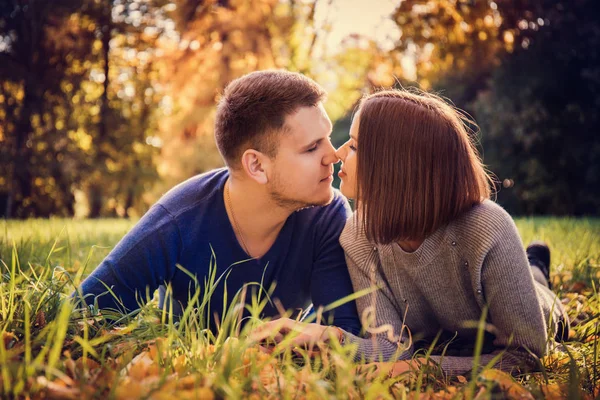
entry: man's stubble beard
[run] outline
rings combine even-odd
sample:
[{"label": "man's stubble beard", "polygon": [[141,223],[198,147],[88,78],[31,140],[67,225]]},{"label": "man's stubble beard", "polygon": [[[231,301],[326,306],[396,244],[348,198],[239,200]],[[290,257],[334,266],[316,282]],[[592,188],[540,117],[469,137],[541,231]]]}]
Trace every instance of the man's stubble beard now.
[{"label": "man's stubble beard", "polygon": [[282,184],[278,174],[273,177],[273,180],[269,188],[269,193],[272,200],[277,206],[292,211],[297,211],[301,209],[317,206],[324,206],[330,204],[334,198],[333,189],[330,189],[330,194],[328,199],[323,201],[307,201],[289,197],[284,194],[284,185]]}]

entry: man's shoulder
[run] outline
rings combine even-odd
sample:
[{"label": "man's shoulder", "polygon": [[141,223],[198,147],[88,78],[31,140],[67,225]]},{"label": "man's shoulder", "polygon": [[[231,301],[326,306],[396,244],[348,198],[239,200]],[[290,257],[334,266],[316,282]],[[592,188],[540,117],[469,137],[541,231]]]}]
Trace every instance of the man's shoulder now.
[{"label": "man's shoulder", "polygon": [[192,177],[170,189],[157,203],[163,207],[176,217],[195,207],[207,205],[207,200],[220,193],[228,176],[228,170],[225,168],[219,168]]}]

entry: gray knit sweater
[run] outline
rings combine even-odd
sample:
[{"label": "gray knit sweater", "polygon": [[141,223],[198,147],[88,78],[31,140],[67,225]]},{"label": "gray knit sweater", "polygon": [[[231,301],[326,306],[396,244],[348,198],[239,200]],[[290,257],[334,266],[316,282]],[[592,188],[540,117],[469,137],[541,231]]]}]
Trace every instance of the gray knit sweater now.
[{"label": "gray knit sweater", "polygon": [[[440,331],[457,335],[461,342],[475,343],[477,331],[476,325],[487,306],[486,330],[494,334],[491,353],[481,355],[478,366],[485,366],[497,356],[494,367],[509,371],[519,364],[534,368],[538,365],[534,358],[543,356],[556,331],[558,318],[564,313],[562,305],[548,288],[542,273],[536,274],[535,280],[514,222],[508,213],[492,201],[486,200],[428,237],[415,252],[407,253],[396,244],[375,245],[367,240],[355,214],[349,220],[340,238],[355,291],[373,287],[379,288],[356,301],[367,335],[366,339],[347,334],[347,341],[358,345],[357,360],[406,360],[413,356],[415,349],[414,342],[419,339],[433,339]],[[474,356],[432,356],[446,375],[463,375],[474,368]]]}]

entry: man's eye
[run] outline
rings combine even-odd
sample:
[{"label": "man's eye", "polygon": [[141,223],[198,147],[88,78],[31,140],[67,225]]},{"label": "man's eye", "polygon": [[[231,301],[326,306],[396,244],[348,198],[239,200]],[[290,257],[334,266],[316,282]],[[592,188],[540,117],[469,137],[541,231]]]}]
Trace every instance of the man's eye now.
[{"label": "man's eye", "polygon": [[316,143],[313,147],[307,150],[309,152],[313,152],[317,150],[318,146]]}]

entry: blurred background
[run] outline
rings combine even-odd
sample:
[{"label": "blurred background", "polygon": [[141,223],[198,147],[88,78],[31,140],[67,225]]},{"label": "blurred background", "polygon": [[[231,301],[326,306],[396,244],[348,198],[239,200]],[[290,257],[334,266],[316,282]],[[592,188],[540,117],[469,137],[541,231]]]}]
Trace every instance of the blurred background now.
[{"label": "blurred background", "polygon": [[497,200],[514,215],[598,215],[600,208],[600,17],[598,0],[368,0],[46,0],[0,0],[0,216],[11,218],[61,216],[92,217],[138,217],[169,188],[191,176],[223,165],[213,140],[214,106],[224,86],[233,79],[254,70],[282,68],[307,74],[330,92],[326,107],[335,125],[333,139],[337,146],[346,140],[353,109],[361,95],[385,86],[417,86],[446,96],[475,119],[479,127],[477,138],[486,165],[497,177]]}]

